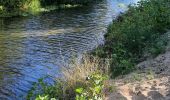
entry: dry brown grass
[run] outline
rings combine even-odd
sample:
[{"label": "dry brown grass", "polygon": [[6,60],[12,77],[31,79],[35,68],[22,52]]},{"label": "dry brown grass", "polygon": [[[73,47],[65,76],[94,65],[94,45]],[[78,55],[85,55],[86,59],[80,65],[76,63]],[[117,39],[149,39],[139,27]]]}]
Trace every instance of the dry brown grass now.
[{"label": "dry brown grass", "polygon": [[74,61],[66,67],[65,66],[62,70],[62,74],[63,76],[61,80],[63,81],[64,87],[63,91],[66,97],[67,98],[71,96],[75,96],[74,91],[76,88],[81,86],[81,87],[85,86],[86,88],[87,84],[87,77],[97,72],[99,72],[99,73],[107,75],[109,71],[108,68],[109,70],[109,61],[105,59],[106,60],[99,59],[99,58],[86,55],[84,56],[83,56],[81,61],[80,62]]}]

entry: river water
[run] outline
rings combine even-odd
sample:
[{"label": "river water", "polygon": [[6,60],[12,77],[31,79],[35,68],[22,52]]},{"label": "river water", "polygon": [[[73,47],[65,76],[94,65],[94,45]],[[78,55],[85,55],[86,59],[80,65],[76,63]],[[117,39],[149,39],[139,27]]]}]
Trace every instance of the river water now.
[{"label": "river water", "polygon": [[96,4],[90,5],[86,7],[74,8],[49,12],[42,13],[35,16],[15,18],[0,18],[0,100],[25,100],[25,97],[28,91],[32,86],[32,83],[37,82],[38,79],[48,75],[55,77],[59,76],[60,68],[69,61],[71,55],[76,54],[80,55],[85,52],[89,51],[95,48],[100,44],[102,44],[104,40],[103,36],[106,31],[108,25],[119,13],[123,12],[127,9],[126,5],[137,2],[137,0],[104,0]]}]

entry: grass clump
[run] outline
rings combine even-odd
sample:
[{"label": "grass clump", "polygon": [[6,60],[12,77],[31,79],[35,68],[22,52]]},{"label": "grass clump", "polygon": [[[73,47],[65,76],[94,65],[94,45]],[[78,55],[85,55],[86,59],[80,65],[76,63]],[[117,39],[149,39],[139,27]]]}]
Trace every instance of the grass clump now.
[{"label": "grass clump", "polygon": [[105,45],[97,49],[94,54],[95,54],[101,57],[107,57],[112,59],[111,64],[111,71],[113,76],[115,77],[119,75],[125,74],[135,69],[134,65],[150,56],[155,56],[165,51],[165,47],[167,44],[167,37],[163,37],[163,36],[166,31],[166,30],[170,28],[170,1],[168,0],[143,0],[134,5],[129,6],[129,10],[126,13],[122,14],[115,20],[113,22],[108,28],[108,31],[106,35],[105,34],[106,41]]},{"label": "grass clump", "polygon": [[[43,82],[43,80],[41,80],[37,83],[34,86],[30,91],[27,97],[28,100],[36,98],[37,100],[41,100],[41,98],[46,98],[43,100],[48,100],[52,99],[57,100],[91,100],[89,99],[98,100],[104,100],[105,96],[105,86],[109,87],[105,81],[109,79],[108,78],[107,70],[104,70],[104,68],[107,68],[107,64],[103,61],[97,58],[91,57],[87,57],[87,56],[82,58],[81,62],[77,62],[75,61],[68,66],[62,69],[62,77],[57,79],[54,85],[50,86]],[[41,87],[40,89],[38,88]]]}]

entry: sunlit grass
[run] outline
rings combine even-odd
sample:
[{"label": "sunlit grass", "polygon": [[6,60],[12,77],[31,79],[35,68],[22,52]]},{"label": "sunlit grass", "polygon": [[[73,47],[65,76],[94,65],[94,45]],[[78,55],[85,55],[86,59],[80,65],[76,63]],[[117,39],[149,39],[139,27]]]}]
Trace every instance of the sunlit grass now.
[{"label": "sunlit grass", "polygon": [[[45,85],[42,81],[39,82],[37,86],[33,87],[31,91],[29,93],[27,97],[28,97],[28,100],[33,97],[33,98],[35,97],[39,98],[39,96],[42,97],[48,96],[48,98],[55,98],[61,100],[65,100],[72,99],[74,100],[76,95],[76,91],[75,90],[80,87],[85,88],[87,88],[93,84],[88,82],[90,76],[95,74],[96,76],[96,73],[100,75],[101,76],[109,76],[109,70],[108,72],[109,66],[109,64],[107,58],[106,60],[102,60],[102,59],[86,55],[85,57],[84,55],[80,62],[75,59],[74,61],[74,59],[71,61],[73,62],[68,65],[63,67],[61,71],[61,77],[56,79],[56,84],[52,86]],[[111,86],[108,82],[104,82],[105,88],[102,88],[102,94],[100,94],[104,96],[106,92],[105,90],[110,90]],[[43,89],[40,93],[35,93],[34,95],[35,90],[37,91],[39,90],[36,90],[40,84]],[[95,80],[90,80],[93,81]],[[87,90],[90,91],[92,90]]]}]

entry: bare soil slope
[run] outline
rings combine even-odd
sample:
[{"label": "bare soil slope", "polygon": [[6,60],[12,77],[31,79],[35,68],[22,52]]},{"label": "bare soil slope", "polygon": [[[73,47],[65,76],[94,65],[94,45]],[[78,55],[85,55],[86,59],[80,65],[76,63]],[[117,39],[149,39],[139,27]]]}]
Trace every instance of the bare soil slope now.
[{"label": "bare soil slope", "polygon": [[[128,75],[122,76],[124,77],[120,77],[117,79],[112,83],[116,85],[116,92],[111,93],[108,97],[107,100],[170,100],[170,43],[169,43],[166,51],[164,54],[160,54],[158,57],[151,59],[149,59],[137,65],[138,70]],[[168,35],[170,35],[170,32],[168,32]]]}]

